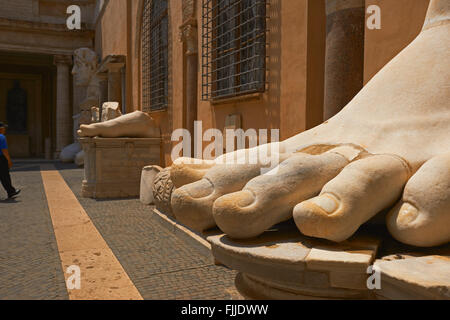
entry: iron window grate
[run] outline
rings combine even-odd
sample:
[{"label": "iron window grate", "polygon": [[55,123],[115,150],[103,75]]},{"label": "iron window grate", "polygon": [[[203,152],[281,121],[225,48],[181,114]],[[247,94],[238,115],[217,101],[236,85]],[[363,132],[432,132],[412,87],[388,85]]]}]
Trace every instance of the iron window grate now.
[{"label": "iron window grate", "polygon": [[167,109],[168,103],[168,0],[145,0],[144,6],[142,26],[142,80],[143,102],[142,109],[147,112]]},{"label": "iron window grate", "polygon": [[202,9],[202,100],[209,100],[227,98],[252,93],[265,91],[266,81],[266,0],[203,0]]}]

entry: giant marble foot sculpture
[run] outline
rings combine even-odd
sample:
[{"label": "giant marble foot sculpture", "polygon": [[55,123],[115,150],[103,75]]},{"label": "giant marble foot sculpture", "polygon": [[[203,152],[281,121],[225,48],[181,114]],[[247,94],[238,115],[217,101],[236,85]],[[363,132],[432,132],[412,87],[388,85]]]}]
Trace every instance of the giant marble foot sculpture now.
[{"label": "giant marble foot sculpture", "polygon": [[81,137],[93,137],[97,136],[107,138],[127,137],[132,138],[160,138],[160,131],[151,117],[145,113],[140,111],[136,111],[131,113],[130,113],[105,122],[95,123],[88,125],[81,125],[78,134]]},{"label": "giant marble foot sculpture", "polygon": [[364,223],[381,211],[391,207],[403,196],[401,201],[393,208],[387,219],[388,227],[393,236],[404,243],[419,246],[436,246],[450,241],[450,14],[450,2],[446,0],[432,0],[423,31],[415,40],[377,74],[339,114],[321,125],[275,145],[280,155],[280,164],[271,171],[261,174],[259,163],[237,164],[226,159],[252,159],[266,146],[240,151],[220,157],[207,169],[198,170],[185,159],[174,162],[173,177],[175,181],[181,176],[195,178],[199,180],[177,188],[172,197],[172,206],[175,216],[182,222],[198,230],[202,230],[216,225],[232,238],[245,238],[257,236],[275,224],[292,217],[303,234],[339,242],[348,238]]}]

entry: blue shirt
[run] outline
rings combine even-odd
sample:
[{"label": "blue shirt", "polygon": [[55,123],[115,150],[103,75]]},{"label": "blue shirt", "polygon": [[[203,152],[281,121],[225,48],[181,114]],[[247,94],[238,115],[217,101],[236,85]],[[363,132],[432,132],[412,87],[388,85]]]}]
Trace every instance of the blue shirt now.
[{"label": "blue shirt", "polygon": [[6,137],[2,134],[0,134],[0,150],[7,149],[8,149]]}]

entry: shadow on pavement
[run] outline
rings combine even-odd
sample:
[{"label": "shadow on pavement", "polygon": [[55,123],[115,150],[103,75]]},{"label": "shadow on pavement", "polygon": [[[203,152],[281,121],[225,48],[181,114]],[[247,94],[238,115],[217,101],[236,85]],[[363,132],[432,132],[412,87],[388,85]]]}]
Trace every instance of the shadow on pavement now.
[{"label": "shadow on pavement", "polygon": [[16,203],[20,203],[21,201],[19,200],[18,202],[18,200],[14,198],[12,199],[0,199],[0,203],[8,203],[6,204],[10,203],[12,204]]}]

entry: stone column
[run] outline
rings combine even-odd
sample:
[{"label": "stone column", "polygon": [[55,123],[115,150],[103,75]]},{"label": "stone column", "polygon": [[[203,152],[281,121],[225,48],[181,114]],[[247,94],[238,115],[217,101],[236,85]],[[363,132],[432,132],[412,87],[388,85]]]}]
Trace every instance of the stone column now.
[{"label": "stone column", "polygon": [[72,60],[71,56],[61,55],[56,55],[54,58],[54,63],[57,67],[56,92],[57,90],[56,101],[56,147],[55,158],[59,157],[61,150],[66,146],[73,143],[72,134],[72,113],[70,107],[70,65],[72,64]]},{"label": "stone column", "polygon": [[324,120],[327,120],[337,113],[360,91],[363,86],[364,58],[365,0],[327,0],[326,4],[327,24],[325,74]]},{"label": "stone column", "polygon": [[118,102],[121,106],[122,102],[122,79],[121,70],[125,64],[121,63],[110,63],[107,65],[108,73],[108,101],[113,102]]},{"label": "stone column", "polygon": [[121,91],[122,97],[121,106],[121,110],[122,114],[125,114],[127,109],[127,101],[126,97],[127,97],[126,91],[127,89],[126,72],[126,68],[122,67],[120,70],[121,76]]},{"label": "stone column", "polygon": [[197,37],[197,27],[192,24],[183,25],[181,32],[183,41],[186,47],[185,55],[186,63],[186,103],[185,128],[188,129],[193,135],[194,129],[194,123],[197,119],[197,92],[198,70],[198,60]]},{"label": "stone column", "polygon": [[77,132],[79,125],[79,120],[81,111],[80,106],[83,99],[85,99],[87,92],[87,86],[81,86],[77,85],[74,80],[73,85],[73,99],[72,104],[73,108],[72,112],[73,124],[72,132],[74,141],[78,140],[77,139]]},{"label": "stone column", "polygon": [[[186,105],[184,121],[184,127],[194,136],[194,123],[197,119],[197,104],[198,62],[198,34],[196,14],[196,0],[182,0],[182,19],[183,23],[180,27],[180,40],[184,43],[185,53],[184,51],[186,67],[185,88]],[[201,154],[201,150],[194,150],[194,141],[192,141],[191,149],[194,153],[193,156],[196,157],[198,152]]]},{"label": "stone column", "polygon": [[96,75],[99,79],[99,107],[100,107],[104,104],[102,103],[108,102],[108,78],[107,74],[101,73],[97,73],[97,75]]}]

